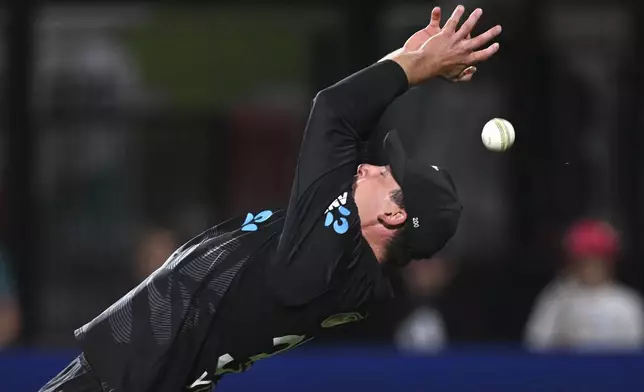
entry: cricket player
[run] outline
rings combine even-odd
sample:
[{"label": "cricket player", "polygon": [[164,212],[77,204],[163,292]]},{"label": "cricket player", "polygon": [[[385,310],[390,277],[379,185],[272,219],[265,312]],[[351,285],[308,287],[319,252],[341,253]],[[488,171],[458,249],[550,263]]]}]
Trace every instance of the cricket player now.
[{"label": "cricket player", "polygon": [[483,11],[476,9],[458,29],[465,8],[459,5],[441,29],[439,8],[433,10],[430,24],[412,36],[403,47],[373,65],[316,94],[304,134],[288,207],[285,211],[262,210],[223,222],[199,235],[175,251],[161,268],[96,318],[75,332],[83,353],[40,391],[49,392],[200,392],[212,390],[223,375],[247,370],[253,363],[299,345],[338,325],[366,318],[368,308],[393,295],[385,266],[403,266],[413,259],[428,258],[443,247],[456,231],[462,207],[451,179],[445,169],[427,165],[407,155],[395,130],[384,139],[389,165],[377,166],[358,163],[359,142],[367,140],[386,107],[409,88],[436,76],[455,81],[469,81],[476,70],[472,65],[489,58],[499,49],[498,43],[488,44],[502,31],[499,25],[472,39],[471,33]]}]

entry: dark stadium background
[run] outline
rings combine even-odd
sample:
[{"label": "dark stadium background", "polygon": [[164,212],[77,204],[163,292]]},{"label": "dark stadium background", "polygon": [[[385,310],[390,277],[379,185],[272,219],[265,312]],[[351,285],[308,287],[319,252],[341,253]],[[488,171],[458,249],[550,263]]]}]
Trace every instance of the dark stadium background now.
[{"label": "dark stadium background", "polygon": [[[0,242],[21,312],[20,334],[0,356],[0,364],[12,364],[18,372],[23,356],[74,350],[72,332],[142,280],[136,259],[149,235],[162,233],[166,242],[179,244],[222,219],[264,207],[285,206],[307,110],[315,92],[375,61],[398,47],[428,20],[433,5],[442,5],[445,18],[459,2],[371,1],[122,1],[86,2],[7,0],[0,7],[1,122],[0,127]],[[644,143],[643,2],[542,0],[460,1],[468,10],[485,9],[479,30],[502,23],[501,53],[483,65],[471,84],[456,85],[434,80],[405,94],[386,113],[364,155],[371,162],[383,162],[378,147],[383,134],[394,127],[402,132],[405,143],[430,163],[446,166],[453,174],[465,205],[461,229],[443,254],[455,275],[436,299],[453,347],[478,347],[477,358],[498,354],[499,347],[521,349],[525,324],[537,293],[553,278],[562,263],[561,236],[574,220],[592,216],[610,221],[620,232],[623,244],[616,270],[620,280],[641,293],[644,289]],[[318,342],[318,346],[388,346],[409,302],[401,299],[374,315],[363,325],[351,325]],[[485,151],[479,136],[483,124],[493,117],[505,117],[516,126],[516,143],[510,151],[501,155]],[[428,366],[446,366],[437,356]],[[49,376],[58,368],[45,368],[41,373]],[[9,383],[19,392],[20,382]]]}]

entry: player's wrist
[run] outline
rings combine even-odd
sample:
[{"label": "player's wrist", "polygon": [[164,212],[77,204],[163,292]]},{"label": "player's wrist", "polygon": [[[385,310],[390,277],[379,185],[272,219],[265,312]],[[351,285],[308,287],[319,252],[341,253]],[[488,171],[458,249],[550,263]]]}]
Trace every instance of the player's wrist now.
[{"label": "player's wrist", "polygon": [[405,50],[405,48],[400,48],[388,54],[378,61],[378,62],[382,62],[387,60],[391,60],[396,56],[404,52]]},{"label": "player's wrist", "polygon": [[390,59],[398,64],[402,68],[406,75],[408,80],[409,86],[415,86],[431,78],[439,75],[439,68],[435,62],[429,59],[418,51],[402,51],[393,55]]}]

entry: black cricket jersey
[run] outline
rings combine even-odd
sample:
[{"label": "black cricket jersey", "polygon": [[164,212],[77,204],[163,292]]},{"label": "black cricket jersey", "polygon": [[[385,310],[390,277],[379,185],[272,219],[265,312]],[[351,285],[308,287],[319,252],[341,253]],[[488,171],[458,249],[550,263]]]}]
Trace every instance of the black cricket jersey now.
[{"label": "black cricket jersey", "polygon": [[75,332],[87,360],[103,383],[105,390],[119,392],[169,392],[210,390],[222,375],[246,370],[252,363],[303,343],[337,325],[366,318],[368,306],[392,295],[389,280],[362,235],[352,189],[358,161],[359,143],[366,140],[387,106],[409,86],[404,71],[393,61],[384,61],[367,68],[320,92],[314,100],[304,135],[289,204],[286,210],[253,211],[244,216],[226,221],[202,233],[174,252],[162,267],[95,319]]}]

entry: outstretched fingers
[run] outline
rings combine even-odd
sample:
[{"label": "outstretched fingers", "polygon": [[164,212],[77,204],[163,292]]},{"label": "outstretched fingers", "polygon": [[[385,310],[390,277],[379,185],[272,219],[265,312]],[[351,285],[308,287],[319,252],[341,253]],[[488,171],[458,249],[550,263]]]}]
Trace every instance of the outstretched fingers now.
[{"label": "outstretched fingers", "polygon": [[464,12],[464,7],[460,5],[455,8],[455,9],[451,16],[446,23],[443,29],[443,31],[447,32],[448,33],[452,33],[456,32],[456,28]]},{"label": "outstretched fingers", "polygon": [[478,8],[472,12],[468,18],[463,24],[456,34],[456,38],[460,40],[465,38],[472,32],[483,13],[482,9]]},{"label": "outstretched fingers", "polygon": [[485,48],[485,49],[473,52],[468,56],[466,60],[467,64],[473,64],[481,62],[486,60],[493,56],[499,49],[499,43],[495,43]]},{"label": "outstretched fingers", "polygon": [[467,47],[471,50],[475,50],[486,45],[500,34],[502,30],[501,26],[498,25],[467,41]]}]

